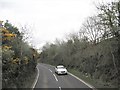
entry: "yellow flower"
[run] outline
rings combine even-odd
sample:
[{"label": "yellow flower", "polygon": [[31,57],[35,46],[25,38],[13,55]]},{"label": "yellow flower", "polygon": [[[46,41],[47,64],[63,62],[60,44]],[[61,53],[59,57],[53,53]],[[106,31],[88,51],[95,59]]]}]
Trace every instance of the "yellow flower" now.
[{"label": "yellow flower", "polygon": [[24,59],[24,63],[27,64],[28,64],[28,60],[29,62],[28,57],[25,56]]},{"label": "yellow flower", "polygon": [[5,33],[4,36],[13,37],[17,36],[16,35],[16,34]]},{"label": "yellow flower", "polygon": [[17,58],[11,61],[13,64],[18,64],[19,62],[19,58]]},{"label": "yellow flower", "polygon": [[13,47],[11,46],[10,46],[4,45],[3,48],[5,49],[9,49]]}]

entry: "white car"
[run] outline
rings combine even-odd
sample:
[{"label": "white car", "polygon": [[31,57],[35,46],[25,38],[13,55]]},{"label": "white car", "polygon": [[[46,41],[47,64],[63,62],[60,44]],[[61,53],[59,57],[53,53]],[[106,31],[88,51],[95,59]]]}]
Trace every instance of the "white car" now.
[{"label": "white car", "polygon": [[59,74],[57,75],[62,74],[67,74],[67,70],[63,65],[59,65],[55,67],[55,73]]}]

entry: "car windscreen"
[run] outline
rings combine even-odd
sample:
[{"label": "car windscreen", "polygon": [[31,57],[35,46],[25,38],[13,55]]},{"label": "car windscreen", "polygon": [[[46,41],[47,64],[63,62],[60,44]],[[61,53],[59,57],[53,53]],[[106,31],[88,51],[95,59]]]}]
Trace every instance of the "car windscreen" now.
[{"label": "car windscreen", "polygon": [[65,69],[65,67],[56,67],[59,69]]}]

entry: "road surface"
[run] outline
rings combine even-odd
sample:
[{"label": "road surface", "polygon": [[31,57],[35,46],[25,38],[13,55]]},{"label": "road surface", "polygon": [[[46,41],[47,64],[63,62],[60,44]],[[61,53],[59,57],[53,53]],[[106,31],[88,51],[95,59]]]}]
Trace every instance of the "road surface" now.
[{"label": "road surface", "polygon": [[46,64],[38,64],[39,74],[39,76],[37,82],[35,86],[35,88],[56,88],[56,90],[66,90],[68,88],[70,89],[71,87],[71,90],[94,90],[92,89],[85,84],[83,83],[82,82],[71,75],[70,74],[66,75],[59,75],[55,74],[55,70],[54,67]]}]

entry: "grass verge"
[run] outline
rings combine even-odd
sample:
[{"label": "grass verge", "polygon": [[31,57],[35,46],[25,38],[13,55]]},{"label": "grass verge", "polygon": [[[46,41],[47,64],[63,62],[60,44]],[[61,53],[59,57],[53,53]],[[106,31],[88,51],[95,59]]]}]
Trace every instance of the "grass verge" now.
[{"label": "grass verge", "polygon": [[33,73],[28,77],[27,77],[25,82],[24,83],[23,89],[24,88],[32,88],[32,86],[36,77],[37,73],[37,68],[34,73]]},{"label": "grass verge", "polygon": [[100,80],[94,79],[93,79],[88,76],[83,75],[82,73],[77,70],[73,69],[68,69],[70,73],[71,73],[83,80],[89,84],[95,87],[96,88],[98,89],[96,90],[119,90],[113,86],[107,86],[109,85],[105,83]]}]

